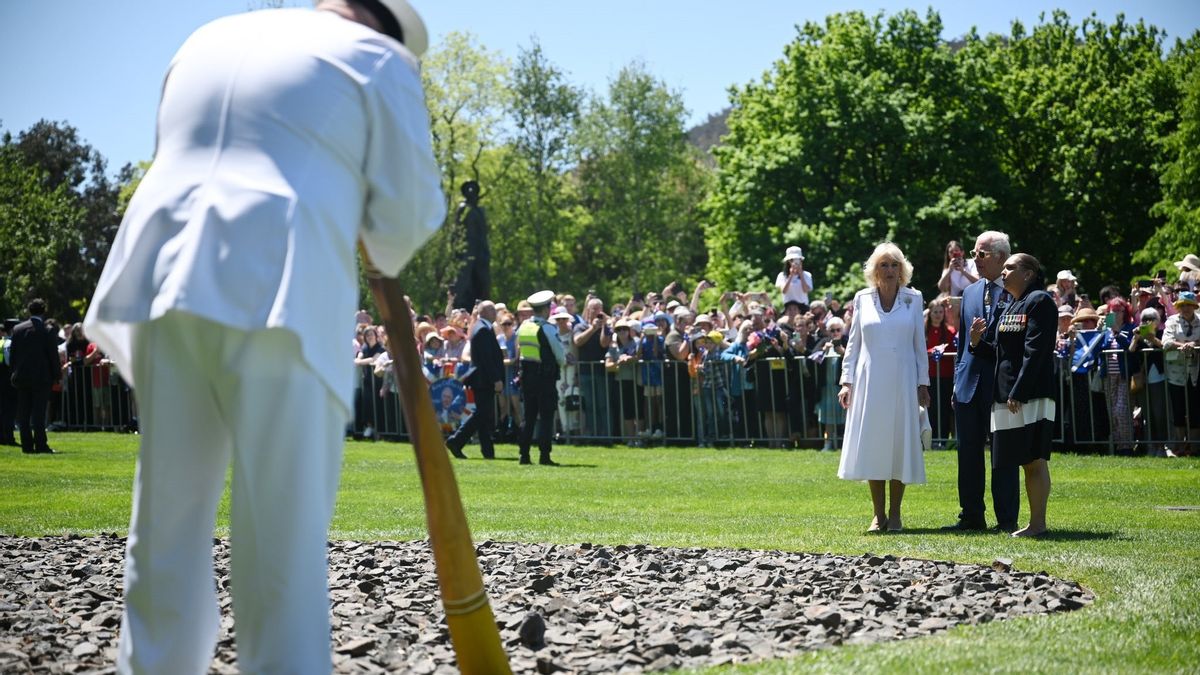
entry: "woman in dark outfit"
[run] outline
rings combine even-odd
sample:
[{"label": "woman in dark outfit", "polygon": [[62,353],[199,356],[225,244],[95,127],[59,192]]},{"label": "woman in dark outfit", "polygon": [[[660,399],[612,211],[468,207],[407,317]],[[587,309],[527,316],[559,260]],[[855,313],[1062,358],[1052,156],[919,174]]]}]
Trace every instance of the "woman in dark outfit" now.
[{"label": "woman in dark outfit", "polygon": [[1001,276],[1004,289],[1011,297],[1001,312],[995,313],[989,325],[977,317],[970,327],[970,350],[974,353],[994,352],[996,359],[994,402],[991,418],[993,468],[1019,465],[1023,468],[1030,511],[1030,525],[1013,533],[1014,537],[1038,536],[1046,531],[1046,510],[1051,484],[1048,466],[1055,415],[1053,362],[1057,333],[1057,310],[1053,298],[1041,289],[1046,285],[1040,263],[1029,254],[1016,254],[1007,259]]}]

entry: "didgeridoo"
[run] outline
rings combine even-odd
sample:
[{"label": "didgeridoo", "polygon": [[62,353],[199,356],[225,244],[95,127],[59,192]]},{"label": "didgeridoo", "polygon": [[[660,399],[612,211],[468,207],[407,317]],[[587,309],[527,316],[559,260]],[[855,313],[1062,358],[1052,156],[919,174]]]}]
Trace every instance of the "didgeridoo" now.
[{"label": "didgeridoo", "polygon": [[429,534],[450,635],[460,671],[465,675],[511,674],[482,578],[460,496],[417,351],[410,309],[397,279],[383,276],[371,263],[361,241],[359,247],[370,288],[386,329],[403,411],[408,426],[423,490]]}]

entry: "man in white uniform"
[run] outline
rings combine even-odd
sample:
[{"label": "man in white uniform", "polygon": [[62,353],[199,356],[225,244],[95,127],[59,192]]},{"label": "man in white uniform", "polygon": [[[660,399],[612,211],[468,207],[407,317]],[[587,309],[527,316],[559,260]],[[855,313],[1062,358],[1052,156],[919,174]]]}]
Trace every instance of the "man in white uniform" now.
[{"label": "man in white uniform", "polygon": [[357,304],[356,242],[361,238],[380,271],[393,276],[444,220],[445,210],[417,63],[428,42],[425,26],[405,0],[322,0],[314,9],[261,10],[220,19],[196,30],[170,63],[160,102],[155,160],[128,208],[85,321],[88,331],[117,364],[138,393],[142,435],[126,560],[125,603],[117,668],[122,673],[204,673],[210,665],[220,619],[213,584],[211,536],[229,462],[233,461],[231,510],[232,586],[239,666],[243,672],[327,673],[331,669],[326,540],[340,473],[342,434],[351,409],[354,371],[344,352],[350,329],[336,317],[352,316]]}]

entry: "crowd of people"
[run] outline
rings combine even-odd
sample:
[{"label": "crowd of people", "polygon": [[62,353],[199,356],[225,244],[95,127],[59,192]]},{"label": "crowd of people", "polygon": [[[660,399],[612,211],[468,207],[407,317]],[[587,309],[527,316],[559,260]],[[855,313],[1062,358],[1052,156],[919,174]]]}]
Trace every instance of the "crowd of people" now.
[{"label": "crowd of people", "polygon": [[[856,302],[810,298],[815,284],[799,247],[788,247],[776,284],[781,302],[765,291],[724,292],[712,306],[701,306],[701,296],[714,285],[703,280],[688,295],[677,284],[609,306],[589,292],[581,303],[570,293],[554,294],[549,319],[567,360],[558,377],[553,433],[559,441],[640,445],[661,442],[706,446],[729,444],[839,449],[845,432],[845,412],[837,405],[838,377],[856,311]],[[1197,401],[1191,343],[1192,301],[1200,262],[1192,254],[1177,263],[1178,273],[1171,279],[1162,271],[1126,291],[1105,285],[1094,303],[1070,270],[1060,270],[1044,289],[1056,308],[1056,353],[1049,365],[1057,376],[1055,397],[1061,411],[1054,433],[1058,447],[1168,456],[1194,453]],[[926,411],[933,448],[953,447],[957,441],[952,401],[960,345],[962,291],[980,279],[976,261],[955,240],[948,243],[939,293],[921,306],[922,333],[930,396]],[[369,437],[398,435],[401,425],[383,328],[372,324],[370,314],[360,310],[350,352],[361,369],[354,434]],[[471,368],[470,338],[479,324],[478,312],[455,308],[452,295],[443,311],[415,315],[415,332],[430,381],[457,377]],[[513,304],[487,302],[496,317],[492,328],[503,358],[503,376],[493,401],[497,440],[517,441],[522,425],[517,331],[534,316],[528,300]],[[473,393],[461,386],[446,405],[453,423],[467,419]]]},{"label": "crowd of people", "polygon": [[[581,306],[571,293],[554,294],[549,318],[567,360],[557,380],[552,435],[559,442],[765,446],[841,448],[846,413],[837,403],[839,377],[856,306],[830,297],[812,300],[813,280],[799,247],[789,247],[776,282],[783,304],[775,304],[767,292],[725,292],[713,307],[701,308],[700,297],[712,284],[703,280],[688,296],[677,284],[607,307],[603,300],[588,293]],[[1191,253],[1178,262],[1172,279],[1161,270],[1125,291],[1109,284],[1092,300],[1071,270],[1060,270],[1044,289],[1056,306],[1055,396],[1060,412],[1054,434],[1058,448],[1163,456],[1189,455],[1199,450],[1197,377],[1195,296],[1200,259]],[[57,345],[57,370],[48,399],[47,422],[50,429],[137,430],[137,408],[130,389],[101,348],[85,334],[83,324],[63,324],[46,317],[45,325]],[[962,291],[980,278],[975,259],[967,257],[958,241],[949,242],[938,294],[923,304],[922,320],[930,397],[926,410],[933,449],[953,447],[958,443],[952,401],[959,350]],[[358,369],[352,435],[368,438],[402,436],[403,425],[384,329],[362,310],[348,351]],[[470,338],[479,324],[479,313],[455,308],[451,295],[444,310],[415,316],[415,332],[429,381],[459,380],[472,369],[473,353]],[[479,303],[496,318],[489,325],[503,359],[501,384],[489,401],[496,422],[494,440],[517,442],[523,422],[516,332],[534,316],[528,300],[515,303]],[[448,435],[480,409],[473,388],[443,386],[435,400]],[[0,390],[0,443],[15,444],[16,396],[7,377]],[[0,331],[6,345],[19,320],[7,319]]]}]

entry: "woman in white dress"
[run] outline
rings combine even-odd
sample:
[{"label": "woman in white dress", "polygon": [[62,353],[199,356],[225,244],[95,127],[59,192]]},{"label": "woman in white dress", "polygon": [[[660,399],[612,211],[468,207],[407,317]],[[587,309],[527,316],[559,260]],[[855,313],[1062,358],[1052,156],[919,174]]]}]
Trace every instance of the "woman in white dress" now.
[{"label": "woman in white dress", "polygon": [[[896,244],[879,244],[863,267],[868,287],[858,292],[853,301],[853,318],[842,369],[839,401],[848,411],[838,476],[845,480],[868,480],[873,504],[874,517],[868,531],[902,530],[901,505],[906,484],[925,483],[925,476],[918,406],[929,406],[929,376],[923,324],[924,303],[920,292],[906,287],[912,276],[912,267]],[[885,484],[890,482],[890,507],[885,510]]]}]

